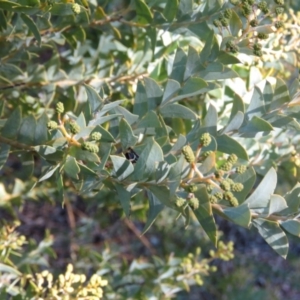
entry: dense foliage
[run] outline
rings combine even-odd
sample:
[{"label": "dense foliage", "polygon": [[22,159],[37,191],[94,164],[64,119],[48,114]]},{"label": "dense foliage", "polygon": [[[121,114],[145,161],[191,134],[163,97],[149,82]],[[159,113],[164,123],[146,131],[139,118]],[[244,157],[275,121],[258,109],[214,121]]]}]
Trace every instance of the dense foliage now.
[{"label": "dense foliage", "polygon": [[[299,206],[300,202],[298,178],[300,162],[298,157],[300,104],[298,72],[300,17],[292,8],[293,2],[287,4],[282,0],[257,1],[253,0],[215,0],[211,1],[175,0],[154,1],[36,0],[8,1],[0,0],[0,96],[0,165],[1,169],[0,204],[8,218],[0,233],[0,259],[1,289],[16,299],[99,299],[105,294],[107,299],[150,298],[165,299],[194,284],[203,285],[203,277],[216,270],[211,261],[219,258],[225,260],[232,259],[233,244],[219,241],[219,233],[215,220],[215,214],[245,228],[253,227],[278,254],[286,258],[289,245],[286,233],[300,237]],[[54,255],[49,232],[38,245],[17,233],[15,221],[20,221],[19,212],[27,201],[58,201],[68,212],[72,228],[77,226],[72,218],[72,203],[78,194],[96,211],[103,211],[99,218],[105,218],[104,213],[122,208],[126,217],[144,221],[144,227],[140,232],[130,220],[127,224],[150,250],[150,242],[139,235],[147,232],[161,214],[171,210],[174,220],[194,227],[197,220],[217,250],[211,250],[209,259],[200,258],[200,250],[181,258],[170,254],[169,259],[154,257],[150,260],[133,259],[129,268],[126,262],[114,261],[114,256],[106,249],[100,254],[81,247],[76,256],[92,268],[93,274],[88,275],[83,262],[78,268],[82,274],[73,270],[73,261],[61,275],[50,272],[45,254]]]}]

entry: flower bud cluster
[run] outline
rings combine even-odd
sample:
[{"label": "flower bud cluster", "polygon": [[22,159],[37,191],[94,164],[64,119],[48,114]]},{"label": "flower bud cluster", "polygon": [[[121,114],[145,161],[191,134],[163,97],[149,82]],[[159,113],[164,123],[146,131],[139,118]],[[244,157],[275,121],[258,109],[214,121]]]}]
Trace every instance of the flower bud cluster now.
[{"label": "flower bud cluster", "polygon": [[36,278],[33,280],[37,286],[39,295],[46,295],[53,299],[99,299],[103,298],[103,291],[102,287],[106,286],[108,284],[107,280],[103,280],[100,275],[94,274],[86,284],[86,276],[83,274],[73,274],[73,266],[69,263],[65,274],[60,274],[57,280],[53,280],[53,275],[47,270],[36,274]]},{"label": "flower bud cluster", "polygon": [[183,147],[182,152],[184,156],[186,161],[189,163],[191,163],[195,162],[195,157],[194,153],[192,149],[189,145],[187,145]]},{"label": "flower bud cluster", "polygon": [[88,142],[83,142],[81,145],[82,150],[84,150],[88,151],[92,153],[96,153],[99,152],[99,148],[98,145],[94,144],[96,143]]},{"label": "flower bud cluster", "polygon": [[233,254],[234,249],[234,245],[231,241],[226,244],[222,241],[219,241],[217,251],[212,250],[209,252],[210,256],[214,258],[218,258],[224,260],[224,261],[228,261],[234,258],[234,252]]},{"label": "flower bud cluster", "polygon": [[47,124],[47,128],[50,130],[56,129],[58,126],[57,122],[53,121],[49,121]]},{"label": "flower bud cluster", "polygon": [[80,132],[80,127],[77,123],[73,122],[70,122],[69,124],[70,128],[70,132],[74,135]]},{"label": "flower bud cluster", "polygon": [[60,114],[64,113],[64,104],[62,102],[58,102],[56,105],[56,111],[59,115]]},{"label": "flower bud cluster", "polygon": [[203,147],[207,147],[211,142],[211,137],[209,133],[205,133],[201,135],[200,139],[200,143]]}]

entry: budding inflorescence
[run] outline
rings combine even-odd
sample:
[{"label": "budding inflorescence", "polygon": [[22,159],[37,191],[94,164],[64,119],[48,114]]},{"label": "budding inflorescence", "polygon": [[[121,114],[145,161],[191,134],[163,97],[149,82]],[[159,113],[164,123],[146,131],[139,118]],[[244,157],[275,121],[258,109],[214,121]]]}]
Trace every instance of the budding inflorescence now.
[{"label": "budding inflorescence", "polygon": [[194,197],[190,199],[189,202],[190,207],[195,210],[199,208],[199,200],[196,198]]},{"label": "budding inflorescence", "polygon": [[91,137],[91,139],[95,141],[99,141],[101,139],[102,135],[100,132],[93,132],[90,137]]},{"label": "budding inflorescence", "polygon": [[82,143],[81,147],[83,148],[81,149],[88,151],[92,153],[96,153],[99,152],[99,148],[96,144],[89,142],[86,142]]},{"label": "budding inflorescence", "polygon": [[70,132],[75,135],[76,134],[80,132],[80,127],[77,123],[73,122],[72,122],[69,124],[70,128]]},{"label": "budding inflorescence", "polygon": [[211,142],[211,137],[209,133],[205,133],[201,135],[200,139],[200,143],[203,147],[207,147]]},{"label": "budding inflorescence", "polygon": [[47,124],[47,128],[50,130],[56,129],[58,126],[57,122],[53,121],[49,121]]},{"label": "budding inflorescence", "polygon": [[192,149],[189,145],[187,145],[183,147],[182,152],[185,158],[188,163],[192,163],[195,162],[195,157],[194,153]]},{"label": "budding inflorescence", "polygon": [[236,45],[235,44],[233,41],[228,41],[226,44],[226,49],[229,51],[233,53],[237,53],[239,51],[239,47]]},{"label": "budding inflorescence", "polygon": [[62,102],[58,102],[56,105],[56,111],[58,114],[62,114],[64,111],[64,104]]}]

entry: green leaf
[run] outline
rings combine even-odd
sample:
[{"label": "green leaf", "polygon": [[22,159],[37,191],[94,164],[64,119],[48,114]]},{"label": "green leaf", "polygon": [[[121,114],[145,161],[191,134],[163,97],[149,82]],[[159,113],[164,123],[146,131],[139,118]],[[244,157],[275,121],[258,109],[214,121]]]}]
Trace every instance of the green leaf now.
[{"label": "green leaf", "polygon": [[171,196],[172,195],[174,195],[181,181],[181,176],[183,169],[184,164],[185,162],[185,158],[181,155],[178,161],[171,166],[168,177],[168,184]]},{"label": "green leaf", "polygon": [[39,178],[38,182],[40,182],[50,178],[53,175],[60,165],[58,164],[59,165],[51,166],[45,171],[43,176]]},{"label": "green leaf", "polygon": [[177,101],[181,99],[197,95],[201,93],[203,93],[203,89],[208,87],[208,84],[202,79],[198,77],[192,77],[187,80],[182,88],[179,92],[178,96],[173,99],[172,101]]},{"label": "green leaf", "polygon": [[274,110],[279,108],[283,106],[285,104],[289,103],[291,99],[290,98],[288,89],[284,81],[279,78],[277,78],[274,94],[274,96],[272,102],[270,106],[270,110]]},{"label": "green leaf", "polygon": [[62,204],[64,201],[64,188],[63,179],[62,175],[58,169],[56,172],[56,188],[58,195],[58,199]]},{"label": "green leaf", "polygon": [[185,69],[186,69],[187,57],[184,51],[180,48],[178,48],[176,52],[174,60],[171,74],[169,78],[179,83],[182,83],[183,81]]},{"label": "green leaf", "polygon": [[141,24],[148,24],[152,23],[153,16],[149,8],[145,2],[143,1],[145,0],[134,0],[137,16],[137,22]]},{"label": "green leaf", "polygon": [[200,63],[204,65],[208,61],[211,54],[214,37],[214,31],[212,30],[210,30],[209,35],[205,40],[205,44],[200,53]]},{"label": "green leaf", "polygon": [[231,13],[232,11],[232,15],[230,19],[229,25],[230,31],[232,35],[237,37],[240,31],[242,30],[243,26],[242,22],[240,18],[234,10],[232,8]]},{"label": "green leaf", "polygon": [[137,89],[135,94],[135,98],[134,102],[133,111],[134,114],[139,115],[140,118],[144,116],[148,111],[148,102],[145,87],[141,81],[139,80],[137,85]]},{"label": "green leaf", "polygon": [[[184,81],[185,81],[192,76],[199,67],[201,65],[199,56],[197,50],[191,46],[189,46],[187,58],[185,70],[184,77]],[[199,88],[198,86],[197,88]]]},{"label": "green leaf", "polygon": [[154,194],[148,191],[147,194],[147,196],[149,200],[149,207],[146,224],[145,225],[142,234],[145,234],[149,229],[152,225],[156,219],[159,213],[163,210],[164,206]]},{"label": "green leaf", "polygon": [[158,84],[153,79],[145,77],[144,80],[146,93],[148,100],[148,110],[155,110],[160,104],[162,100],[163,92]]},{"label": "green leaf", "polygon": [[295,236],[300,237],[300,222],[298,220],[292,219],[294,220],[289,220],[280,222],[280,226],[286,231]]},{"label": "green leaf", "polygon": [[95,89],[88,85],[84,84],[85,90],[86,88],[87,97],[91,107],[91,109],[93,113],[99,109],[101,109],[103,105],[102,99],[101,98]]},{"label": "green leaf", "polygon": [[271,195],[269,209],[269,213],[270,215],[276,213],[277,213],[287,208],[287,205],[285,199],[279,195]]},{"label": "green leaf", "polygon": [[221,213],[222,216],[222,213],[226,216],[226,218],[230,220],[236,224],[246,228],[248,228],[250,224],[251,220],[251,213],[249,208],[247,204],[243,204],[236,207],[232,207],[224,208],[222,212]]},{"label": "green leaf", "polygon": [[235,154],[240,158],[244,160],[248,160],[249,159],[246,151],[236,140],[232,138],[225,134],[216,137],[217,144],[218,146],[218,151],[223,152],[229,154]]},{"label": "green leaf", "polygon": [[170,193],[169,189],[165,186],[155,185],[148,185],[148,188],[155,197],[163,204],[171,208],[176,209],[178,208],[175,206],[175,202],[171,201]]},{"label": "green leaf", "polygon": [[155,171],[156,170],[156,166],[159,162],[164,160],[163,155],[163,153],[158,143],[151,138],[148,138],[145,147],[141,153],[135,167],[135,172],[134,170],[133,176],[134,180],[139,181],[149,178]]},{"label": "green leaf", "polygon": [[164,92],[163,96],[162,103],[166,103],[167,102],[180,90],[180,86],[179,82],[176,81],[171,79],[168,79]]},{"label": "green leaf", "polygon": [[166,105],[165,105],[159,110],[163,117],[175,118],[176,117],[184,119],[194,120],[198,118],[198,116],[190,109],[182,105],[178,104],[168,104]]},{"label": "green leaf", "polygon": [[227,133],[236,131],[240,128],[243,123],[244,119],[244,114],[240,111],[238,111],[235,116],[233,116],[232,120],[231,118],[225,128],[221,131],[222,134],[226,134]]},{"label": "green leaf", "polygon": [[197,75],[203,79],[207,81],[211,81],[229,79],[235,78],[239,77],[238,73],[237,73],[229,67],[225,67],[225,66],[218,62],[210,62],[212,63],[208,63],[205,69],[200,71]]},{"label": "green leaf", "polygon": [[268,207],[270,200],[272,194],[273,194],[276,187],[277,181],[277,174],[276,172],[272,167],[267,173],[253,193],[248,197],[244,203],[248,203],[249,204],[249,208],[257,210],[258,209],[263,208],[263,209]]},{"label": "green leaf", "polygon": [[116,177],[121,181],[128,177],[129,175],[133,173],[134,169],[133,165],[130,161],[123,157],[112,155],[110,155],[113,165],[113,169]]},{"label": "green leaf", "polygon": [[52,15],[63,16],[74,15],[73,9],[72,8],[74,4],[72,3],[53,3],[53,4],[50,11]]},{"label": "green leaf", "polygon": [[21,13],[21,17],[22,19],[29,29],[33,34],[37,41],[39,47],[41,44],[41,37],[38,29],[36,25],[32,19],[30,17],[23,13]]},{"label": "green leaf", "polygon": [[210,239],[214,245],[215,246],[217,246],[217,229],[212,211],[211,202],[210,204],[208,193],[207,195],[206,187],[204,186],[200,186],[196,192],[194,193],[196,198],[198,198],[200,203],[199,208],[193,211],[197,219]]},{"label": "green leaf", "polygon": [[22,120],[21,111],[21,107],[19,106],[18,108],[14,110],[6,122],[1,132],[2,136],[8,138],[12,139],[16,137],[18,133],[18,131],[21,125]]},{"label": "green leaf", "polygon": [[166,19],[170,22],[175,18],[177,13],[178,7],[178,0],[167,0],[167,2],[164,9],[163,13]]},{"label": "green leaf", "polygon": [[2,169],[6,162],[9,154],[10,149],[10,145],[6,144],[0,143],[0,170]]},{"label": "green leaf", "polygon": [[94,162],[99,163],[100,161],[99,156],[98,158],[97,154],[89,152],[90,151],[82,150],[82,149],[75,146],[74,146],[69,149],[69,153],[68,154],[74,157],[78,160],[81,160],[90,162]]},{"label": "green leaf", "polygon": [[75,158],[71,156],[68,156],[64,165],[64,171],[65,171],[67,175],[74,179],[78,179],[78,175],[80,171],[80,169]]},{"label": "green leaf", "polygon": [[257,87],[255,87],[253,93],[250,104],[247,110],[245,115],[249,120],[253,117],[260,117],[266,113],[265,107],[263,94],[261,92]]},{"label": "green leaf", "polygon": [[46,114],[44,112],[36,122],[35,132],[34,137],[34,145],[39,145],[44,144],[47,140],[48,142],[48,133],[47,128],[48,118]]},{"label": "green leaf", "polygon": [[[23,274],[16,269],[12,267],[2,263],[0,263],[0,273],[7,273],[12,274],[16,276],[20,276],[21,277],[22,275]],[[1,1],[0,4],[1,6]]]},{"label": "green leaf", "polygon": [[117,192],[118,196],[119,199],[122,207],[124,211],[126,216],[129,217],[130,215],[130,202],[131,196],[130,192],[127,191],[122,185],[115,182],[114,181],[114,186]]},{"label": "green leaf", "polygon": [[24,118],[21,125],[20,130],[19,128],[18,138],[17,138],[19,142],[29,145],[32,145],[34,142],[34,138],[36,127],[36,122],[35,118],[32,115],[28,115],[30,116]]},{"label": "green leaf", "polygon": [[286,258],[288,252],[289,244],[288,246],[288,241],[286,236],[282,229],[280,228],[278,223],[276,222],[271,221],[259,218],[253,220],[253,225],[257,228],[259,233],[265,240],[273,249],[275,251],[284,258]]},{"label": "green leaf", "polygon": [[258,132],[268,132],[273,130],[274,129],[272,125],[268,122],[263,119],[256,116],[253,116],[251,120],[244,125],[246,126],[244,126],[239,129],[239,133],[244,137],[251,137],[255,136]]},{"label": "green leaf", "polygon": [[205,21],[201,23],[196,22],[198,23],[191,22],[191,23],[188,27],[189,30],[197,36],[198,36],[201,41],[202,39],[202,41],[207,39],[211,31],[210,27],[209,27]]},{"label": "green leaf", "polygon": [[299,208],[300,204],[300,183],[297,183],[293,188],[293,189],[286,194],[285,195],[284,197],[286,201],[288,208],[287,208],[282,211],[278,213],[283,216],[284,216],[296,213],[298,213]]},{"label": "green leaf", "polygon": [[125,119],[121,119],[120,123],[119,124],[119,131],[121,143],[123,150],[127,150],[126,149],[135,145],[138,139],[133,133],[131,126],[129,125]]},{"label": "green leaf", "polygon": [[220,51],[220,52],[217,58],[217,62],[218,62],[224,65],[234,64],[238,64],[242,62],[235,56],[229,53],[224,51]]},{"label": "green leaf", "polygon": [[215,168],[216,162],[216,156],[214,152],[212,152],[209,156],[205,158],[205,159],[198,168],[203,175],[205,175],[209,173]]},{"label": "green leaf", "polygon": [[14,176],[19,178],[24,181],[28,180],[32,176],[34,169],[34,162],[33,153],[29,152],[21,152],[18,156],[19,159],[22,165],[23,166],[19,169],[15,171]]},{"label": "green leaf", "polygon": [[155,177],[157,183],[159,183],[163,181],[167,176],[169,174],[170,168],[171,168],[169,164],[165,162],[159,162],[159,163],[156,170]]}]

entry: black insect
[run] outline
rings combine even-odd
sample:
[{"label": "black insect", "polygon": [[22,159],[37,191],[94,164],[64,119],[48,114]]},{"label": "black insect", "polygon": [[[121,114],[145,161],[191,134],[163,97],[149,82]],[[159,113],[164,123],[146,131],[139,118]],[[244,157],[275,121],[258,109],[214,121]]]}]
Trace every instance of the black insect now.
[{"label": "black insect", "polygon": [[130,146],[125,153],[125,157],[130,161],[133,163],[136,163],[138,161],[139,157],[139,156]]}]

